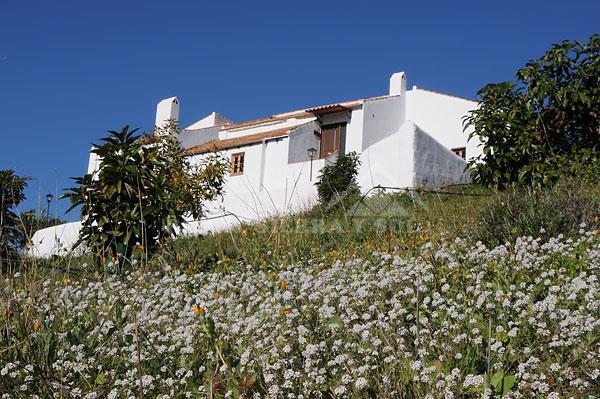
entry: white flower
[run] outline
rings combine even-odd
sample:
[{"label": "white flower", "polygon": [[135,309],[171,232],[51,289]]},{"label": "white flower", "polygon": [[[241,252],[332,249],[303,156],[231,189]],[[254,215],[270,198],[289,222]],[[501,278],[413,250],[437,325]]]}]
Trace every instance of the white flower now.
[{"label": "white flower", "polygon": [[363,377],[359,377],[355,382],[355,385],[358,390],[362,390],[367,384],[367,379]]},{"label": "white flower", "polygon": [[335,388],[334,393],[337,396],[341,396],[345,394],[347,390],[345,386],[341,385],[339,385],[339,386]]}]

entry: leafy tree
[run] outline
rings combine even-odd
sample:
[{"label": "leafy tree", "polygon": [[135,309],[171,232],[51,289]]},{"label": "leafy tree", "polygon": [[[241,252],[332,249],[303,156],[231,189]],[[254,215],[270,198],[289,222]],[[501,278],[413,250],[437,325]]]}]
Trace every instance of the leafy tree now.
[{"label": "leafy tree", "polygon": [[177,132],[176,126],[171,124],[165,134],[152,136],[136,134],[138,129],[130,130],[127,125],[120,131],[109,131],[109,136],[102,139],[103,144],[96,145],[93,151],[101,160],[99,168],[95,173],[74,179],[78,186],[68,189],[64,197],[70,198],[72,205],[69,211],[76,207],[81,206],[82,227],[79,240],[75,246],[85,243],[98,257],[124,256],[128,260],[136,250],[152,254],[166,238],[175,235],[177,227],[182,225],[186,216],[202,217],[206,201],[214,200],[221,192],[227,167],[226,161],[218,156],[210,157],[202,164],[194,167],[190,165],[174,136]]},{"label": "leafy tree", "polygon": [[321,171],[316,183],[319,200],[322,203],[327,203],[334,199],[359,191],[359,187],[356,180],[358,173],[358,168],[360,164],[360,159],[356,152],[350,152],[350,153],[339,156],[334,163],[324,166]]},{"label": "leafy tree", "polygon": [[[481,139],[484,154],[470,163],[474,181],[490,186],[505,186],[513,182],[542,185],[554,183],[560,177],[566,175],[580,175],[585,171],[591,176],[600,171],[600,42],[600,35],[596,34],[586,43],[567,41],[554,45],[539,59],[528,62],[525,67],[516,72],[517,83],[507,82],[486,85],[478,93],[481,99],[481,105],[465,118],[465,128],[470,126],[474,128],[470,138],[476,135]],[[591,171],[589,166],[596,167]]]},{"label": "leafy tree", "polygon": [[15,211],[17,206],[26,198],[24,192],[27,185],[27,178],[17,176],[13,170],[0,170],[0,264],[3,264],[5,260],[15,256],[21,239],[21,234],[19,230],[20,220],[19,216]]}]

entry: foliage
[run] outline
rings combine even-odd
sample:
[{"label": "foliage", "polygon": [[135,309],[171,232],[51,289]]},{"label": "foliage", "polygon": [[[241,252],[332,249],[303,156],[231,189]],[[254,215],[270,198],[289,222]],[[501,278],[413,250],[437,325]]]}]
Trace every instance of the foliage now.
[{"label": "foliage", "polygon": [[516,72],[517,83],[506,82],[486,85],[477,93],[481,98],[480,106],[465,118],[465,128],[473,127],[470,137],[478,136],[483,145],[483,155],[471,161],[472,175],[475,181],[484,185],[504,187],[513,182],[540,185],[554,183],[562,176],[576,176],[591,166],[595,169],[587,174],[593,177],[600,169],[600,35],[593,35],[587,43],[576,41],[565,41],[552,47],[539,59],[528,62],[525,67]]},{"label": "foliage", "polygon": [[458,240],[425,240],[413,255],[398,251],[366,250],[361,255],[344,261],[337,256],[284,265],[274,261],[261,271],[240,263],[237,268],[198,273],[181,270],[177,261],[154,273],[135,271],[122,278],[76,280],[61,274],[32,281],[29,273],[3,277],[0,286],[0,391],[12,397],[155,397],[160,399],[194,397],[224,398],[279,397],[415,398],[548,397],[592,397],[600,390],[600,313],[600,235],[590,230],[570,239],[555,237],[545,241],[522,236],[509,245],[492,249]]},{"label": "foliage", "polygon": [[17,176],[13,170],[0,170],[0,265],[4,264],[5,259],[14,257],[22,239],[21,233],[19,229],[20,221],[16,208],[25,198],[24,190],[27,186],[27,178]]},{"label": "foliage", "polygon": [[488,245],[497,245],[514,241],[517,237],[525,235],[547,238],[562,234],[568,236],[576,235],[582,224],[590,228],[595,226],[600,227],[600,189],[596,186],[588,186],[574,180],[564,180],[549,188],[514,187],[499,193],[494,197],[492,201],[482,207],[479,213],[476,226],[472,231],[474,240],[479,240]]},{"label": "foliage", "polygon": [[324,204],[347,195],[354,193],[359,192],[358,185],[356,179],[358,175],[358,168],[361,164],[358,154],[355,152],[339,155],[334,163],[324,166],[321,171],[316,183],[317,190],[320,203]]},{"label": "foliage", "polygon": [[201,217],[206,201],[212,200],[221,192],[226,168],[226,162],[216,157],[196,167],[190,165],[172,134],[164,136],[136,136],[137,129],[131,130],[126,126],[120,131],[109,131],[110,135],[102,140],[103,144],[96,145],[93,151],[101,160],[99,168],[95,173],[74,179],[78,186],[69,189],[65,195],[72,203],[71,209],[81,205],[82,227],[78,244],[84,242],[97,257],[106,258],[123,256],[128,260],[135,251],[153,253],[166,238],[175,235],[177,227],[183,223],[186,216]]},{"label": "foliage", "polygon": [[162,171],[178,193],[177,200],[177,207],[183,214],[190,215],[195,219],[199,219],[204,215],[206,203],[220,197],[225,181],[226,174],[229,169],[229,161],[218,153],[206,155],[198,164],[192,164],[187,157],[177,138],[179,128],[176,121],[170,120],[164,126],[155,128],[155,136],[145,136],[142,140],[149,143],[153,143],[158,146],[159,150],[156,155],[165,158],[160,164],[165,166]]}]

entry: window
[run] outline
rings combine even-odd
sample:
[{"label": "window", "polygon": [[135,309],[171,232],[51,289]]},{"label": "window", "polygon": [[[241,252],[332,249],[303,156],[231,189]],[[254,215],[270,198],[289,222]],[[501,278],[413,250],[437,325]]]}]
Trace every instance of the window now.
[{"label": "window", "polygon": [[242,153],[238,153],[232,154],[231,163],[231,171],[230,176],[242,175],[244,170],[244,160],[245,154],[243,151]]},{"label": "window", "polygon": [[323,126],[321,129],[320,158],[326,158],[340,150],[343,141],[342,137],[345,132],[345,124],[338,124],[334,125]]},{"label": "window", "polygon": [[466,159],[466,148],[464,147],[460,147],[456,148],[453,148],[451,149],[455,154],[463,159]]}]

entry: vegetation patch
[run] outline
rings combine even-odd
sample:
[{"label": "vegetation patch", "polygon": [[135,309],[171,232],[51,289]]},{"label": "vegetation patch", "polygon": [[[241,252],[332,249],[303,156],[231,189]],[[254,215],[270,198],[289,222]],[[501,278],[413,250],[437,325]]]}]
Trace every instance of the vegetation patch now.
[{"label": "vegetation patch", "polygon": [[0,344],[0,390],[11,397],[37,396],[48,397],[272,397],[470,397],[584,397],[599,392],[600,371],[598,339],[600,335],[600,238],[596,231],[586,231],[571,239],[556,237],[545,241],[528,237],[491,249],[458,239],[422,244],[413,257],[386,251],[370,251],[365,257],[343,261],[334,257],[325,261],[317,258],[298,264],[273,264],[267,269],[258,271],[251,265],[197,274],[176,263],[153,272],[126,273],[120,278],[70,280],[67,276],[35,280],[30,274],[7,276],[3,278]]}]

